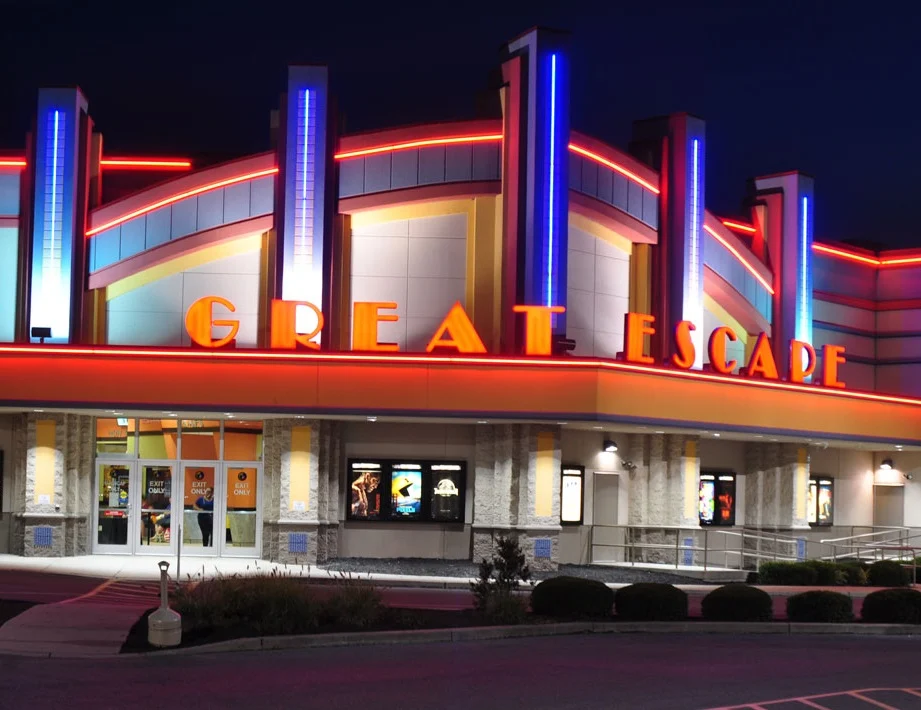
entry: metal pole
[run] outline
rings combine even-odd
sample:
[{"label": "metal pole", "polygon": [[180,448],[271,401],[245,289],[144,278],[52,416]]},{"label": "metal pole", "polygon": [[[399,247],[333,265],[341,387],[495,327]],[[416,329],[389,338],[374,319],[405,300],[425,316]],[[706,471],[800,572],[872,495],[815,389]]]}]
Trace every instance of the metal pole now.
[{"label": "metal pole", "polygon": [[679,545],[681,536],[681,532],[680,528],[676,530],[676,534],[675,553],[676,551],[675,560],[675,566],[677,570],[679,566],[680,556]]},{"label": "metal pole", "polygon": [[706,528],[704,528],[705,535],[704,554],[704,571],[707,571],[708,563],[709,541],[709,530]]},{"label": "metal pole", "polygon": [[739,558],[740,570],[745,570],[745,530],[743,527],[741,531],[740,544],[740,551]]},{"label": "metal pole", "polygon": [[181,559],[182,535],[182,515],[178,520],[177,531],[178,535],[177,544],[177,555],[176,578],[176,584],[179,585],[180,581]]}]

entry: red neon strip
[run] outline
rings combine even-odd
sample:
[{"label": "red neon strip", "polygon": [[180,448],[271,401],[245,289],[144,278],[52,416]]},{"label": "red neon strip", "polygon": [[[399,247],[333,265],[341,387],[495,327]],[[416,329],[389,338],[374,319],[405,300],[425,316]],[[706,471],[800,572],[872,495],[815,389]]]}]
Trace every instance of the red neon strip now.
[{"label": "red neon strip", "polygon": [[916,257],[890,258],[880,259],[880,266],[902,265],[915,264],[921,263],[921,256]]},{"label": "red neon strip", "polygon": [[590,159],[615,171],[656,194],[660,194],[659,188],[642,178],[638,175],[618,164],[611,161],[596,153],[574,143],[570,143],[568,147],[572,151]]},{"label": "red neon strip", "polygon": [[97,227],[92,228],[85,233],[89,237],[137,217],[184,199],[234,184],[278,173],[278,167],[266,169],[229,178],[195,188],[158,201],[128,213]]},{"label": "red neon strip", "polygon": [[383,145],[370,148],[341,152],[334,154],[334,159],[339,160],[396,151],[439,145],[459,144],[498,141],[502,141],[503,135],[499,134],[488,134],[431,138]]},{"label": "red neon strip", "polygon": [[864,256],[858,254],[817,243],[813,243],[813,250],[822,253],[841,258],[875,266],[879,266],[883,263],[880,259]]},{"label": "red neon strip", "polygon": [[15,159],[0,159],[0,168],[24,168],[28,165],[24,159],[13,158]]},{"label": "red neon strip", "polygon": [[723,225],[732,230],[739,231],[752,234],[756,234],[758,230],[754,226],[730,220],[723,219],[721,221]]},{"label": "red neon strip", "polygon": [[179,159],[161,159],[125,158],[105,158],[100,161],[100,164],[111,169],[120,169],[143,168],[168,170],[179,169],[190,169],[192,165],[191,161]]},{"label": "red neon strip", "polygon": [[24,346],[0,346],[0,354],[27,355],[41,354],[59,357],[82,356],[121,357],[129,356],[161,358],[231,360],[318,362],[361,362],[398,365],[407,363],[465,365],[520,366],[568,368],[594,368],[632,372],[643,374],[806,393],[842,398],[921,407],[921,399],[777,381],[750,379],[735,376],[635,364],[621,361],[597,359],[560,359],[484,356],[436,356],[393,353],[382,355],[347,353],[301,353],[286,351],[255,351],[245,352],[233,350],[162,349],[50,346],[46,345]]},{"label": "red neon strip", "polygon": [[770,283],[749,263],[741,253],[712,229],[709,225],[705,225],[704,229],[727,249],[749,272],[772,296],[774,294],[774,290]]}]

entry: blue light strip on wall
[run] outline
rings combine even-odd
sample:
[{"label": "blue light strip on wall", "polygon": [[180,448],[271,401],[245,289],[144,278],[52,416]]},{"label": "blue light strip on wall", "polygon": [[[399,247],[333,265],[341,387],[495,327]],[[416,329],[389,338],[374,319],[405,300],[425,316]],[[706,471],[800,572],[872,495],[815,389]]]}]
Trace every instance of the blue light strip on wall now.
[{"label": "blue light strip on wall", "polygon": [[808,196],[803,196],[801,205],[802,209],[802,216],[800,240],[800,266],[798,289],[797,320],[795,330],[796,338],[801,341],[811,343],[812,337],[812,318],[810,304],[811,286],[810,282],[811,270],[811,247],[809,209],[810,205]]},{"label": "blue light strip on wall", "polygon": [[702,270],[701,259],[701,235],[702,215],[701,204],[702,178],[700,165],[701,159],[701,140],[696,138],[691,141],[691,170],[689,190],[689,222],[688,227],[686,288],[683,318],[697,324],[697,329],[690,334],[696,350],[695,368],[703,365],[703,311],[701,274]]},{"label": "blue light strip on wall", "polygon": [[304,273],[304,267],[310,264],[313,246],[314,228],[312,217],[315,164],[315,151],[311,151],[310,130],[310,112],[311,90],[304,90],[299,101],[299,112],[301,119],[298,124],[303,128],[303,134],[298,132],[298,150],[297,179],[301,186],[299,211],[300,219],[295,225],[294,266],[301,278],[308,276]]},{"label": "blue light strip on wall", "polygon": [[545,302],[546,307],[554,305],[554,290],[553,286],[554,276],[554,221],[556,217],[555,201],[556,157],[557,129],[556,125],[557,99],[557,56],[554,52],[550,57],[550,104],[549,109],[550,119],[549,142],[549,188],[548,213],[547,280]]}]

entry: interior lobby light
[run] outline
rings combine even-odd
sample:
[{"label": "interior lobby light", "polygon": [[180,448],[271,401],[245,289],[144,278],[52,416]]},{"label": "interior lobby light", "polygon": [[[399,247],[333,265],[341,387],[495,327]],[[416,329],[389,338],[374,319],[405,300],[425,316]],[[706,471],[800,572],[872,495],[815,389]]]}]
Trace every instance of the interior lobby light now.
[{"label": "interior lobby light", "polygon": [[893,470],[893,460],[888,458],[883,460],[880,466],[880,470]]},{"label": "interior lobby light", "polygon": [[606,439],[603,444],[603,451],[606,453],[612,453],[617,452],[618,448],[615,441]]}]

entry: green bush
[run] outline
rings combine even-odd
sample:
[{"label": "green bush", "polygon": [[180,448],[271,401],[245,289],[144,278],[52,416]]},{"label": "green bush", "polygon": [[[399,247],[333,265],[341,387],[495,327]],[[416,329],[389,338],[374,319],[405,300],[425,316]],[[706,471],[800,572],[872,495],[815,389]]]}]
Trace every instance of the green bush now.
[{"label": "green bush", "polygon": [[735,583],[722,586],[706,595],[702,602],[702,612],[704,619],[712,621],[770,621],[772,617],[772,600],[769,594],[758,588],[739,583]]},{"label": "green bush", "polygon": [[323,623],[359,629],[364,629],[371,626],[380,619],[383,610],[382,597],[377,589],[365,583],[355,582],[348,582],[337,586],[333,594],[324,599],[320,607],[321,619]]},{"label": "green bush", "polygon": [[670,584],[654,583],[636,583],[617,590],[613,599],[617,616],[626,620],[647,621],[669,621],[686,619],[688,614],[688,598],[686,593]]},{"label": "green bush", "polygon": [[890,587],[908,586],[911,582],[911,574],[909,570],[903,567],[901,563],[893,560],[883,560],[872,563],[867,572],[869,586]]},{"label": "green bush", "polygon": [[820,586],[834,586],[844,584],[846,580],[846,576],[844,570],[834,562],[815,559],[803,562],[802,564],[815,570],[816,572],[816,584]]},{"label": "green bush", "polygon": [[531,596],[531,609],[536,614],[558,617],[602,617],[611,615],[614,602],[614,592],[603,583],[599,581],[568,576],[559,576],[542,581],[533,590]]},{"label": "green bush", "polygon": [[818,572],[816,568],[804,563],[779,561],[777,562],[765,562],[761,564],[759,571],[759,584],[766,585],[810,586],[817,584]]},{"label": "green bush", "polygon": [[868,581],[866,570],[862,564],[858,562],[845,562],[837,564],[844,576],[844,584],[850,586],[866,586]]},{"label": "green bush", "polygon": [[921,592],[911,589],[887,589],[874,592],[867,595],[863,603],[861,615],[864,622],[873,623],[921,624]]},{"label": "green bush", "polygon": [[844,594],[836,592],[820,590],[806,592],[794,595],[787,599],[787,616],[791,622],[847,623],[853,620],[853,606],[851,598]]},{"label": "green bush", "polygon": [[274,573],[249,577],[219,577],[179,588],[173,596],[173,607],[191,627],[212,628],[235,626],[247,626],[259,635],[294,634],[310,632],[319,626],[321,619],[321,607],[311,596],[306,586],[296,578]]},{"label": "green bush", "polygon": [[[482,558],[477,580],[470,585],[474,598],[474,609],[489,616],[491,611],[503,607],[512,608],[514,604],[511,600],[522,582],[527,582],[531,577],[531,571],[516,539],[509,537],[500,537],[497,541],[495,551],[491,559]],[[493,596],[502,597],[498,602],[490,603]]]},{"label": "green bush", "polygon": [[499,625],[514,625],[523,622],[527,616],[527,603],[525,598],[512,592],[503,591],[489,595],[484,606],[480,611],[489,623]]}]

